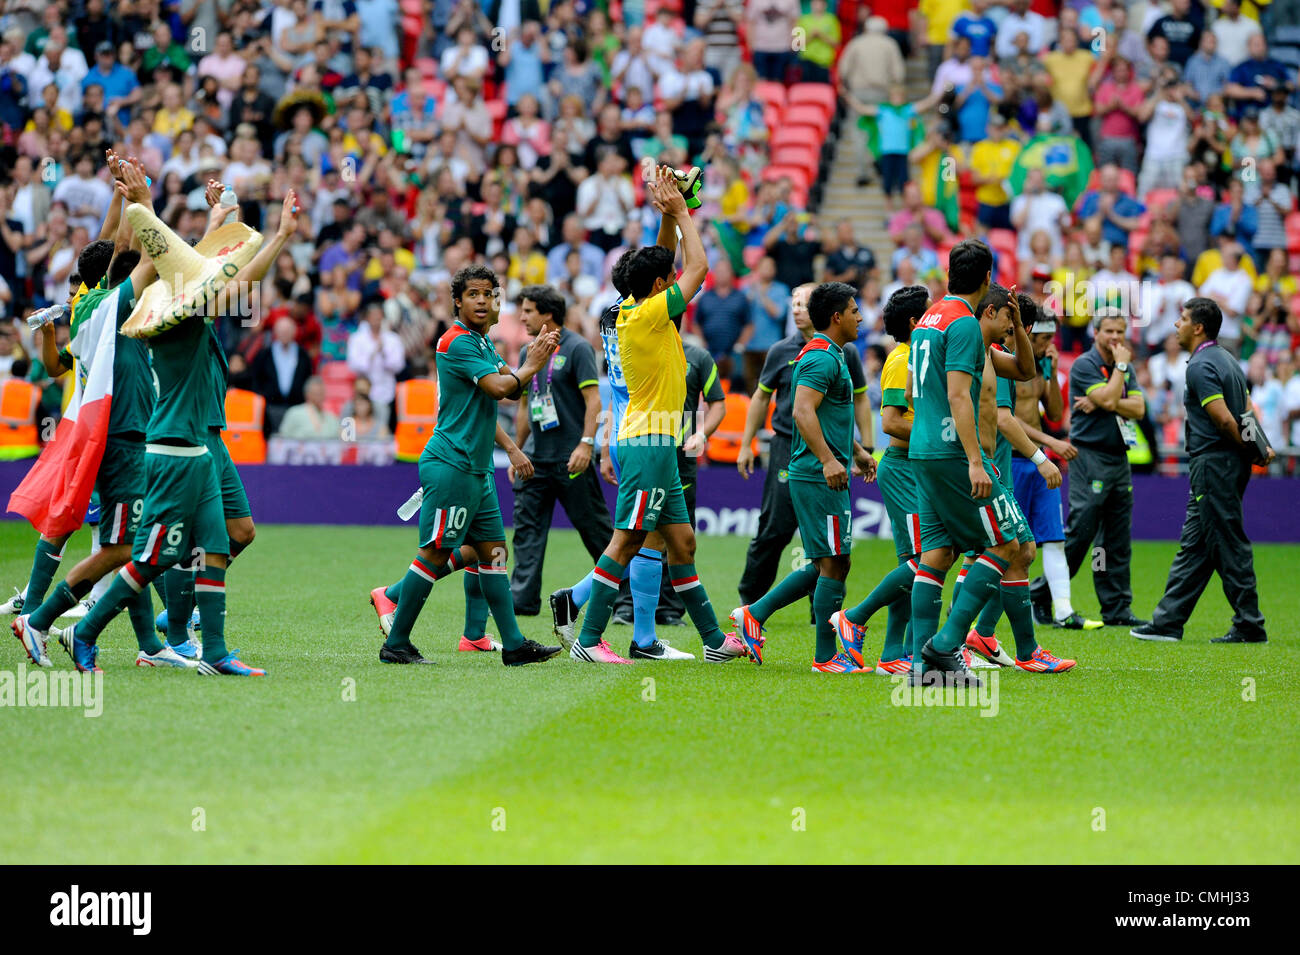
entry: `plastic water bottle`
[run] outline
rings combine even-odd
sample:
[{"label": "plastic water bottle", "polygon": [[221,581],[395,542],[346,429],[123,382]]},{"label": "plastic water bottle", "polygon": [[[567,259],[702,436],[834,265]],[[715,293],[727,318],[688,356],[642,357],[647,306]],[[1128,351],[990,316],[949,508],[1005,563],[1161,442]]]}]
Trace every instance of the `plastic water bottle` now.
[{"label": "plastic water bottle", "polygon": [[[223,207],[238,205],[238,200],[236,192],[230,186],[226,186],[219,199],[219,204]],[[223,225],[236,221],[236,212],[230,212],[223,221]]]},{"label": "plastic water bottle", "polygon": [[420,488],[399,508],[397,512],[400,519],[405,522],[410,520],[419,510],[422,504],[423,496],[423,489]]}]

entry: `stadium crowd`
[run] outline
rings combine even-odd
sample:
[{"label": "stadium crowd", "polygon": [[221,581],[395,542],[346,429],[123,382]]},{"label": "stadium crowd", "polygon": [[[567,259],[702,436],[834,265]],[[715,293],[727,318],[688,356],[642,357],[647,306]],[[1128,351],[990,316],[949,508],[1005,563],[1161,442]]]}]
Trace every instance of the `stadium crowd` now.
[{"label": "stadium crowd", "polygon": [[[998,257],[998,277],[1028,290],[1062,316],[1062,369],[1089,345],[1094,310],[1119,306],[1131,316],[1138,378],[1148,397],[1150,445],[1181,446],[1185,362],[1171,331],[1182,301],[1196,293],[1216,299],[1226,314],[1221,341],[1244,361],[1263,426],[1278,447],[1300,444],[1300,299],[1291,258],[1300,253],[1300,119],[1294,82],[1300,61],[1300,2],[972,0],[867,3],[850,0],[490,0],[5,0],[0,18],[0,377],[26,378],[42,388],[40,416],[58,414],[71,378],[47,381],[23,316],[65,297],[79,250],[96,235],[113,193],[101,160],[107,147],[144,161],[161,217],[183,237],[197,241],[207,223],[204,183],[215,177],[236,189],[244,221],[263,230],[291,187],[305,206],[296,235],[236,321],[221,324],[233,385],[266,399],[265,431],[293,438],[336,437],[345,417],[355,439],[386,438],[395,424],[397,382],[431,374],[433,345],[452,320],[450,277],[468,262],[488,263],[504,280],[503,317],[494,334],[501,354],[515,357],[528,336],[517,310],[522,287],[548,283],[568,302],[567,325],[598,345],[597,316],[616,299],[609,267],[628,246],[654,243],[657,221],[640,174],[645,161],[705,169],[699,216],[712,268],[682,330],[705,345],[731,388],[752,392],[767,349],[793,329],[789,291],[808,281],[846,281],[860,289],[867,377],[877,379],[888,345],[881,309],[893,289],[920,281],[942,294],[947,252],[960,236],[983,236]],[[811,83],[834,89],[835,115],[814,177],[787,175],[772,163],[783,91]],[[888,222],[848,220],[818,206],[834,151],[856,135],[870,143],[860,185],[886,191]],[[1067,185],[1029,154],[1045,142],[1068,145],[1067,164],[1092,176]],[[925,61],[931,88],[908,103],[907,61]],[[871,248],[876,236],[895,249],[885,262]],[[1052,289],[1088,289],[1068,301]]]}]

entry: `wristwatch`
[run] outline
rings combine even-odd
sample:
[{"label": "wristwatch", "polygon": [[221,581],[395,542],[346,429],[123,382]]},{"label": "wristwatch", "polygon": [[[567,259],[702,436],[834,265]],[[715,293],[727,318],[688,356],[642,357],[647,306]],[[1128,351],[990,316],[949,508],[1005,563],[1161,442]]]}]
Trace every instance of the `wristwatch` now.
[{"label": "wristwatch", "polygon": [[584,436],[580,438],[581,443],[594,447],[595,440],[594,437]]},{"label": "wristwatch", "polygon": [[1130,365],[1126,362],[1116,362],[1115,369],[1126,374]]}]

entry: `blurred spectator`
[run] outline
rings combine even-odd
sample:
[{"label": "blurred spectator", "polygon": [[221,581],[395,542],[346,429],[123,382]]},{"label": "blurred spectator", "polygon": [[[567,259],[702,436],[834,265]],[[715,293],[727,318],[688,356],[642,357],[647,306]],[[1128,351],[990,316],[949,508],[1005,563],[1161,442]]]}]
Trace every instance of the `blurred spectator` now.
[{"label": "blurred spectator", "polygon": [[970,165],[976,186],[977,221],[988,228],[1011,229],[1010,200],[1005,187],[1022,147],[1017,141],[1006,136],[1007,123],[1003,115],[995,113],[990,119],[988,138],[975,144],[970,153]]},{"label": "blurred spectator", "polygon": [[1097,86],[1095,94],[1096,115],[1099,119],[1099,138],[1093,160],[1099,165],[1115,164],[1135,174],[1138,172],[1138,150],[1141,124],[1140,115],[1145,97],[1128,60],[1116,57],[1111,63],[1109,74]]},{"label": "blurred spectator", "polygon": [[[658,86],[658,93],[663,102],[663,108],[673,115],[673,132],[688,139],[689,156],[693,157],[703,148],[706,131],[714,119],[713,108],[716,90],[713,77],[704,67],[705,42],[700,39],[687,43],[681,54],[680,68],[669,64],[661,74]],[[775,0],[759,0],[765,3]]]},{"label": "blurred spectator", "polygon": [[967,83],[957,88],[954,103],[957,113],[956,119],[960,142],[975,142],[985,138],[990,114],[993,108],[1002,102],[1003,89],[994,79],[988,62],[982,58],[971,57],[972,79]]},{"label": "blurred spectator", "polygon": [[1296,88],[1290,83],[1283,87],[1277,87],[1270,92],[1270,104],[1259,113],[1260,128],[1275,139],[1282,154],[1278,164],[1277,174],[1279,179],[1289,185],[1295,180],[1297,155],[1300,151],[1300,111],[1288,103]]},{"label": "blurred spectator", "polygon": [[440,60],[440,71],[444,79],[450,83],[458,77],[463,76],[475,81],[481,81],[488,70],[489,60],[487,49],[477,43],[476,31],[465,25],[456,32],[455,45],[448,48],[442,53]]},{"label": "blurred spectator", "polygon": [[853,221],[848,218],[841,218],[835,222],[835,231],[826,244],[830,247],[826,259],[823,280],[827,282],[844,282],[862,290],[870,277],[877,275],[877,265],[874,253],[869,247],[859,243],[855,237]]},{"label": "blurred spectator", "polygon": [[695,6],[694,27],[704,35],[706,42],[705,65],[725,80],[731,76],[741,62],[741,53],[739,41],[739,27],[744,19],[744,0],[698,0]]},{"label": "blurred spectator", "polygon": [[1233,179],[1229,184],[1224,202],[1217,206],[1210,223],[1209,234],[1214,237],[1223,236],[1236,239],[1247,253],[1253,256],[1254,242],[1258,224],[1258,213],[1255,206],[1244,201],[1245,189],[1240,179]]},{"label": "blurred spectator", "polygon": [[396,377],[406,365],[405,352],[402,340],[395,332],[385,326],[384,304],[373,300],[366,307],[363,320],[347,340],[346,357],[348,367],[358,374],[366,377],[371,383],[369,396],[374,403],[385,408],[384,420],[394,420],[392,405],[395,399]]},{"label": "blurred spectator", "polygon": [[611,65],[611,76],[614,81],[622,83],[625,91],[634,88],[639,89],[644,103],[653,103],[657,79],[665,66],[665,62],[643,46],[641,28],[633,25],[628,29],[624,48],[615,55]]},{"label": "blurred spectator", "polygon": [[1064,30],[1059,38],[1057,49],[1043,54],[1042,63],[1052,79],[1054,97],[1063,103],[1069,112],[1075,133],[1091,148],[1092,144],[1091,126],[1093,107],[1089,79],[1094,67],[1094,58],[1089,49],[1080,47],[1078,32],[1074,30]]},{"label": "blurred spectator", "polygon": [[1204,21],[1203,11],[1192,9],[1192,0],[1171,0],[1169,12],[1155,20],[1148,32],[1148,37],[1162,37],[1169,43],[1169,58],[1180,67],[1184,66],[1198,46]]},{"label": "blurred spectator", "polygon": [[[252,389],[266,400],[266,419],[265,430],[268,435],[277,432],[289,408],[303,404],[306,384],[311,375],[311,361],[305,349],[301,348],[296,341],[297,326],[292,318],[286,316],[275,320],[270,343],[259,350],[250,363]],[[317,404],[323,403],[323,383]],[[337,421],[332,436],[337,436]]]},{"label": "blurred spectator", "polygon": [[952,24],[951,33],[955,40],[962,37],[969,42],[972,55],[988,58],[992,53],[992,48],[997,32],[997,23],[986,13],[991,4],[991,0],[971,0],[970,9],[959,14]]},{"label": "blurred spectator", "polygon": [[1097,216],[1101,218],[1103,237],[1113,245],[1127,246],[1129,232],[1137,227],[1139,218],[1146,209],[1141,203],[1120,190],[1119,167],[1112,165],[1100,169],[1098,189],[1088,191],[1081,195],[1076,205],[1076,212],[1081,220]]},{"label": "blurred spectator", "polygon": [[68,45],[67,30],[62,26],[55,26],[50,29],[43,49],[26,78],[28,91],[42,91],[51,83],[55,84],[58,91],[58,106],[70,114],[79,111],[81,103],[81,82],[90,71],[83,52]]},{"label": "blurred spectator", "polygon": [[349,337],[355,327],[361,299],[360,291],[348,287],[348,273],[345,266],[340,265],[321,273],[321,286],[317,289],[314,313],[322,327],[321,360],[332,361],[343,360],[347,354]]},{"label": "blurred spectator", "polygon": [[303,402],[288,408],[277,433],[282,437],[293,440],[338,440],[341,435],[339,418],[324,408],[325,388],[323,380],[317,376],[311,376],[305,381],[303,391]]},{"label": "blurred spectator", "polygon": [[749,305],[749,318],[745,332],[738,344],[743,348],[743,371],[746,392],[753,394],[768,350],[785,335],[786,321],[792,287],[779,280],[776,260],[769,254],[760,259],[744,290],[744,295]]},{"label": "blurred spectator", "polygon": [[1234,117],[1241,118],[1248,107],[1262,108],[1269,101],[1271,89],[1286,84],[1289,74],[1285,65],[1269,56],[1267,43],[1262,34],[1256,33],[1249,36],[1247,40],[1248,58],[1234,67],[1223,90],[1224,95],[1230,99]]},{"label": "blurred spectator", "polygon": [[1198,174],[1204,174],[1204,165],[1194,160],[1184,169],[1183,180],[1180,186],[1176,215],[1177,230],[1184,255],[1188,261],[1194,261],[1208,247],[1212,219],[1215,209],[1212,189],[1206,189],[1207,196],[1198,185]]},{"label": "blurred spectator", "polygon": [[376,408],[369,395],[356,395],[350,403],[350,411],[345,417],[350,424],[351,432],[356,441],[382,441],[392,437],[385,422],[376,412]]},{"label": "blurred spectator", "polygon": [[1054,255],[1063,252],[1062,234],[1070,222],[1069,209],[1060,195],[1046,189],[1044,176],[1041,169],[1031,169],[1026,175],[1023,191],[1011,202],[1011,220],[1018,233],[1018,258],[1027,258],[1030,251],[1030,239],[1034,233],[1042,231],[1051,237]]},{"label": "blurred spectator", "polygon": [[791,210],[786,213],[780,222],[772,227],[764,237],[763,244],[774,265],[773,278],[788,290],[814,280],[814,257],[822,250],[814,229],[806,215]]},{"label": "blurred spectator", "polygon": [[895,250],[891,259],[891,273],[895,275],[899,274],[899,266],[903,259],[908,259],[918,274],[924,274],[932,269],[938,268],[938,259],[934,250],[924,247],[924,233],[920,223],[912,223],[905,228],[903,235],[903,245]]},{"label": "blurred spectator", "polygon": [[1221,91],[1227,82],[1233,65],[1218,52],[1218,40],[1214,32],[1206,31],[1201,34],[1198,50],[1188,60],[1184,67],[1183,76],[1186,83],[1191,87],[1194,104],[1204,104],[1210,96]]},{"label": "blurred spectator", "polygon": [[942,213],[935,209],[924,204],[919,184],[914,180],[905,184],[903,191],[903,208],[889,219],[888,230],[891,238],[896,243],[902,243],[906,227],[913,223],[920,223],[924,232],[923,244],[928,248],[935,249],[949,241],[952,237]]},{"label": "blurred spectator", "polygon": [[585,228],[580,217],[575,214],[565,217],[562,227],[562,241],[554,246],[547,255],[547,273],[552,282],[565,273],[564,263],[570,252],[578,252],[582,274],[588,275],[599,280],[602,276],[604,261],[604,255],[601,249],[587,240]]},{"label": "blurred spectator", "polygon": [[1161,81],[1157,88],[1138,110],[1138,119],[1147,124],[1146,143],[1138,186],[1138,196],[1144,198],[1151,189],[1176,189],[1181,183],[1183,169],[1187,161],[1190,129],[1195,117],[1189,104],[1191,90],[1171,77]]},{"label": "blurred spectator", "polygon": [[713,286],[701,293],[696,300],[694,320],[705,341],[705,346],[717,365],[719,374],[725,380],[731,380],[735,371],[733,357],[737,343],[750,321],[750,303],[746,294],[736,288],[734,270],[724,257],[711,270]]},{"label": "blurred spectator", "polygon": [[1271,159],[1263,159],[1258,164],[1257,175],[1243,185],[1243,201],[1255,209],[1258,222],[1254,237],[1252,255],[1257,267],[1262,267],[1267,260],[1269,252],[1276,249],[1286,250],[1288,244],[1285,226],[1285,219],[1292,209],[1293,195],[1287,186],[1278,181],[1276,163]]},{"label": "blurred spectator", "polygon": [[1037,55],[1046,49],[1052,33],[1050,23],[1041,15],[1029,9],[1031,0],[1011,0],[1008,11],[999,24],[995,45],[995,51],[998,59],[1011,59],[1017,54],[1016,37],[1023,34],[1026,38],[1026,48],[1031,55]]},{"label": "blurred spectator", "polygon": [[53,201],[62,203],[69,210],[69,223],[73,228],[80,226],[97,235],[114,193],[112,187],[95,173],[100,161],[87,151],[80,154],[75,158],[71,175],[65,176],[54,191]]},{"label": "blurred spectator", "polygon": [[1261,29],[1258,21],[1242,15],[1240,0],[1220,0],[1219,12],[1212,26],[1212,33],[1217,39],[1220,54],[1231,66],[1235,66],[1249,57],[1248,45],[1251,36],[1261,34]]},{"label": "blurred spectator", "polygon": [[1173,397],[1173,405],[1182,407],[1185,386],[1186,368],[1190,355],[1179,346],[1176,334],[1170,334],[1161,341],[1161,350],[1152,356],[1148,362],[1148,368],[1153,386],[1162,389],[1171,389]]},{"label": "blurred spectator", "polygon": [[747,0],[748,28],[748,42],[752,52],[753,64],[760,77],[765,80],[785,83],[787,70],[791,65],[791,45],[792,31],[801,12],[800,0]]},{"label": "blurred spectator", "polygon": [[1215,300],[1223,311],[1223,322],[1218,338],[1219,343],[1237,355],[1240,349],[1242,334],[1241,318],[1248,305],[1253,285],[1253,276],[1241,267],[1242,249],[1237,243],[1227,243],[1222,250],[1222,265],[1211,273],[1197,290],[1200,295]]},{"label": "blurred spectator", "polygon": [[1174,326],[1180,316],[1183,303],[1196,295],[1196,289],[1184,279],[1186,265],[1177,254],[1166,254],[1161,258],[1159,279],[1151,289],[1151,294],[1142,304],[1146,327],[1140,332],[1148,354],[1152,353],[1163,344],[1168,352],[1168,339],[1173,339],[1175,352],[1179,351]]},{"label": "blurred spectator", "polygon": [[830,70],[841,42],[841,27],[838,17],[827,11],[827,0],[811,0],[808,12],[799,16],[796,22],[796,29],[802,31],[801,38],[804,44],[798,50],[799,75],[802,82],[828,83],[830,79]]},{"label": "blurred spectator", "polygon": [[[584,180],[577,190],[577,214],[581,216],[591,244],[607,253],[620,244],[622,231],[635,206],[635,199],[631,183],[626,173],[626,161],[616,147],[605,145],[600,148],[595,161],[595,174]],[[593,276],[600,279],[600,271]]]}]

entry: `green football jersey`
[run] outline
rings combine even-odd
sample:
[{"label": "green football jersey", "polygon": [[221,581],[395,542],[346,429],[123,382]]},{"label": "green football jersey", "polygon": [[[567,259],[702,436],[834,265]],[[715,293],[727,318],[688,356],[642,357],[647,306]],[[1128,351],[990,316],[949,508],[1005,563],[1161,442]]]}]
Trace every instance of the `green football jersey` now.
[{"label": "green football jersey", "polygon": [[[994,463],[1007,487],[1011,487],[1011,473],[1013,448],[1010,442],[998,427],[995,445]],[[1009,408],[1014,416],[1015,408],[1015,383],[1010,379],[998,376],[996,383],[996,400],[997,408]]]},{"label": "green football jersey", "polygon": [[953,370],[970,374],[970,390],[975,422],[979,420],[980,393],[986,353],[980,324],[965,300],[955,296],[945,296],[922,316],[912,334],[909,360],[914,418],[909,448],[910,459],[966,458],[958,437],[947,395],[947,373]]},{"label": "green football jersey", "polygon": [[208,351],[212,368],[212,399],[209,412],[208,425],[209,429],[224,429],[226,425],[224,405],[228,384],[229,368],[227,359],[215,329],[215,323],[209,323],[208,327],[209,333]]},{"label": "green football jersey", "polygon": [[458,321],[439,339],[436,350],[438,393],[438,413],[435,429],[423,454],[470,473],[485,474],[491,472],[498,403],[479,388],[478,383],[483,376],[496,373],[505,366],[490,340]]},{"label": "green football jersey", "polygon": [[[145,342],[118,334],[115,341],[113,371],[113,389],[107,435],[113,436],[129,433],[144,434],[153,411],[157,394],[148,348]],[[130,315],[135,303],[135,294],[129,278],[111,290],[99,287],[86,291],[77,302],[78,315],[88,318],[104,302],[115,296],[117,302],[116,325],[119,330]]]},{"label": "green football jersey", "polygon": [[157,403],[147,431],[148,441],[182,442],[192,446],[203,446],[207,436],[213,396],[213,366],[209,356],[210,336],[206,322],[201,316],[194,316],[149,340],[159,389]]},{"label": "green football jersey", "polygon": [[[848,469],[853,446],[853,387],[843,349],[819,332],[808,342],[795,360],[791,388],[795,395],[801,385],[816,390],[824,396],[816,412],[824,439],[834,457]],[[808,446],[796,425],[793,436],[789,476],[796,479],[824,481],[823,466]]]}]

